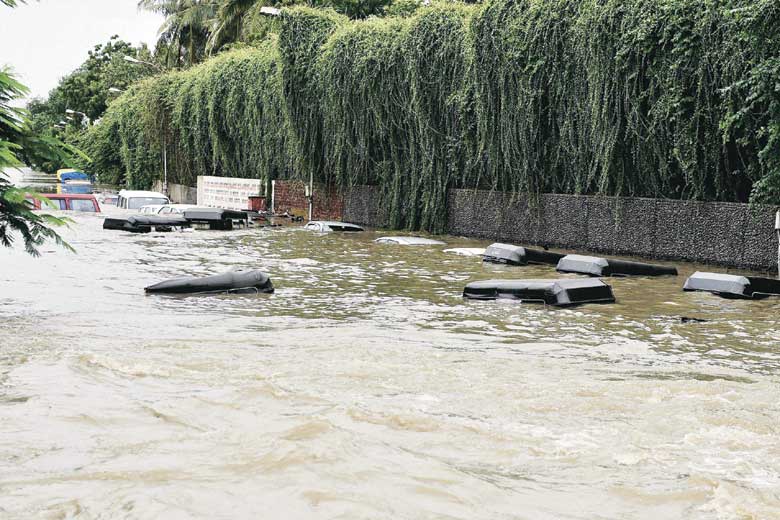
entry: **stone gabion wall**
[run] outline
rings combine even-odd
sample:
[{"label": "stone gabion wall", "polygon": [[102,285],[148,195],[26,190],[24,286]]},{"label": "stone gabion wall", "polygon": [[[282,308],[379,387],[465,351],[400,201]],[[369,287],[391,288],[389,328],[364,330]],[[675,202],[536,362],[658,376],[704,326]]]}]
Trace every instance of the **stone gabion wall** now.
[{"label": "stone gabion wall", "polygon": [[[750,269],[776,271],[778,246],[774,228],[775,207],[751,207],[747,204],[717,203],[655,199],[578,196],[545,194],[533,205],[526,196],[514,196],[505,193],[466,189],[450,190],[448,198],[448,233],[455,235],[504,241],[521,245],[539,245],[587,252],[695,262]],[[375,227],[383,227],[387,221],[378,192],[374,187],[363,186],[352,189],[345,197],[345,220]]]},{"label": "stone gabion wall", "polygon": [[344,220],[350,222],[378,228],[388,227],[389,223],[388,206],[381,203],[381,196],[378,188],[373,186],[354,186],[344,193]]}]

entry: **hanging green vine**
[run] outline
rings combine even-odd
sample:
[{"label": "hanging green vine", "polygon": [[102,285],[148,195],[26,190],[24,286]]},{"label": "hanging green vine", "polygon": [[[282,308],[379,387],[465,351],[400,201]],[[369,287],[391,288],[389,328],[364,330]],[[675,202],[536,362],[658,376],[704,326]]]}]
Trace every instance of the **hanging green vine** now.
[{"label": "hanging green vine", "polygon": [[113,102],[101,124],[90,134],[88,150],[107,177],[142,188],[161,176],[161,147],[169,152],[169,179],[191,185],[199,174],[263,178],[315,178],[345,188],[363,183],[379,185],[394,227],[440,231],[446,227],[447,190],[455,186],[537,194],[545,192],[642,196],[712,200],[780,202],[780,37],[780,4],[773,0],[497,0],[480,6],[443,3],[406,11],[399,17],[350,21],[332,11],[298,7],[283,10],[280,19],[262,27],[280,33],[256,46],[222,54],[197,67],[144,81]]}]

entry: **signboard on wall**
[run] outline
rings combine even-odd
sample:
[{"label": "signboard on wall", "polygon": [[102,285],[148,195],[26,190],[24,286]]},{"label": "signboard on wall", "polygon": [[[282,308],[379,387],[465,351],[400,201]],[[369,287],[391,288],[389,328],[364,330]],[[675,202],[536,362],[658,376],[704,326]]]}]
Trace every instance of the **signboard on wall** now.
[{"label": "signboard on wall", "polygon": [[249,207],[248,197],[261,195],[264,189],[262,180],[256,179],[204,176],[197,176],[197,206],[214,207],[236,210],[243,210]]}]

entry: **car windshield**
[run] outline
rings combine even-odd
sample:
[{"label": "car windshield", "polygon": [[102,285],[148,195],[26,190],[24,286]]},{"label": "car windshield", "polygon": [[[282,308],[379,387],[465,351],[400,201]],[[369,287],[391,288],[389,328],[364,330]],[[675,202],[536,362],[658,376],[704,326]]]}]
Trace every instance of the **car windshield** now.
[{"label": "car windshield", "polygon": [[133,197],[128,199],[127,205],[128,209],[138,209],[143,206],[150,205],[163,205],[168,203],[167,199],[162,198],[146,197]]},{"label": "car windshield", "polygon": [[48,203],[44,201],[41,202],[41,209],[50,210],[55,210],[53,209],[62,210],[66,209],[65,200],[56,198],[49,198]]},{"label": "car windshield", "polygon": [[84,199],[71,199],[70,202],[71,209],[74,211],[89,212],[96,212],[96,209],[94,205],[92,200]]}]

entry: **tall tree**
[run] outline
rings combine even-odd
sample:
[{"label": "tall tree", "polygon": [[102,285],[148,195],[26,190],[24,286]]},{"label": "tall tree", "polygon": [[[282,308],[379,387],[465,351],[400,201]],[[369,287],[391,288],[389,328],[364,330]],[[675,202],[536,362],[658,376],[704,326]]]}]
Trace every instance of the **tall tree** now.
[{"label": "tall tree", "polygon": [[[107,43],[95,46],[88,54],[87,59],[76,70],[64,77],[45,99],[34,99],[27,104],[32,129],[40,135],[55,136],[67,142],[75,145],[79,144],[86,120],[80,113],[84,114],[92,121],[99,119],[106,110],[112,95],[110,88],[123,90],[137,81],[154,73],[152,68],[128,63],[123,57],[129,56],[146,61],[152,60],[151,54],[145,46],[135,47],[114,35]],[[61,162],[32,163],[35,167],[44,171],[53,171],[63,166]],[[63,120],[69,123],[65,128],[54,128]],[[66,115],[66,110],[79,111],[70,115]]]},{"label": "tall tree", "polygon": [[[392,0],[139,0],[139,8],[159,13],[167,18],[161,29],[157,45],[157,53],[165,55],[167,65],[173,67],[185,67],[193,65],[216,53],[229,44],[263,38],[268,28],[266,21],[260,24],[263,28],[260,35],[251,34],[252,23],[257,24],[257,7],[262,6],[282,7],[296,5],[306,5],[312,7],[330,8],[353,19],[358,19],[384,15]],[[250,23],[250,31],[244,31],[246,23]]]},{"label": "tall tree", "polygon": [[218,0],[140,0],[138,6],[142,9],[159,13],[166,17],[165,23],[160,29],[160,35],[157,46],[157,51],[164,54],[166,65],[173,67],[183,67],[193,65],[205,59],[207,45],[214,28],[216,16],[219,6]]},{"label": "tall tree", "polygon": [[260,0],[223,0],[218,8],[212,34],[210,36],[207,46],[207,50],[211,54],[218,50],[228,43],[239,41],[242,36],[242,21],[247,14]]}]

